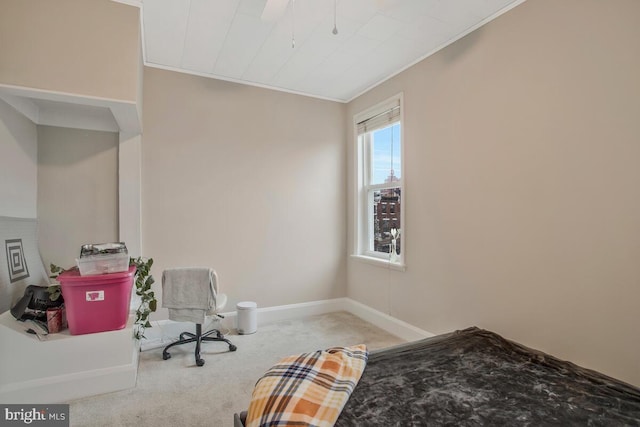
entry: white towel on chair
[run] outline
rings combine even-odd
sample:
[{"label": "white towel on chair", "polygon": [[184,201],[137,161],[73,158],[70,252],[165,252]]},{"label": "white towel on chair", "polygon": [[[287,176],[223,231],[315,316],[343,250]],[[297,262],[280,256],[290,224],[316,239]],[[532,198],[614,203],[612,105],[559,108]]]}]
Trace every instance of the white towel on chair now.
[{"label": "white towel on chair", "polygon": [[169,308],[169,319],[176,321],[186,321],[203,324],[206,315],[214,312],[216,308],[217,280],[217,273],[211,268],[176,268],[164,271],[162,280],[163,296],[163,307]]}]

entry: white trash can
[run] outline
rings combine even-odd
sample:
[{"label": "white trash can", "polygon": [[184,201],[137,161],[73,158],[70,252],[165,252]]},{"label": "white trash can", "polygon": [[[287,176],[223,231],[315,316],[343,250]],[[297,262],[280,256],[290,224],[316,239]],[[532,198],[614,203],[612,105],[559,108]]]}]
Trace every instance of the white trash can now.
[{"label": "white trash can", "polygon": [[257,328],[257,305],[255,302],[247,301],[237,303],[236,307],[237,311],[237,330],[239,334],[252,334],[256,332]]}]

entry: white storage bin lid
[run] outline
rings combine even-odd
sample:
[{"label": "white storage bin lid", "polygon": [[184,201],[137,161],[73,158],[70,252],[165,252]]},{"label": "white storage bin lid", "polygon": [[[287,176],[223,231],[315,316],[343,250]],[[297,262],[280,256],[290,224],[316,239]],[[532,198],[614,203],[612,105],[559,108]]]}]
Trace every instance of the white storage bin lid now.
[{"label": "white storage bin lid", "polygon": [[236,306],[237,310],[244,310],[253,309],[257,308],[257,304],[256,302],[248,301],[244,301],[242,302],[238,302]]}]

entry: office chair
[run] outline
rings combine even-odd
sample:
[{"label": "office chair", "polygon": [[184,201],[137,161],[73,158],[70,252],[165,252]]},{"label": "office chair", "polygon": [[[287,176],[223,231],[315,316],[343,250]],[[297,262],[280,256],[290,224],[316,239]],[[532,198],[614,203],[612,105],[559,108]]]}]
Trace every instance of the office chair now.
[{"label": "office chair", "polygon": [[163,300],[163,307],[169,308],[169,320],[192,322],[196,324],[195,333],[187,332],[182,332],[178,340],[163,348],[163,360],[171,358],[168,348],[192,342],[196,342],[195,355],[196,366],[203,366],[205,362],[200,356],[201,343],[211,341],[225,342],[229,347],[229,351],[236,351],[237,347],[230,342],[219,330],[213,329],[202,333],[202,327],[207,315],[211,315],[223,318],[218,312],[226,305],[227,298],[225,294],[218,294],[218,278],[216,273],[212,268],[176,268],[164,270],[162,278]]}]

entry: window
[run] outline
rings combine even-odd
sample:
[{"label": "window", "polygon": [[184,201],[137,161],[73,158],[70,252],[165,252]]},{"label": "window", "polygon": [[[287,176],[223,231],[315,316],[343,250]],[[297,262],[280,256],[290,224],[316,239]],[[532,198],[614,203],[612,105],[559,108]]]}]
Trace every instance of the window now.
[{"label": "window", "polygon": [[403,237],[403,181],[401,111],[401,94],[355,117],[358,153],[357,158],[357,178],[358,190],[357,195],[356,256],[375,259],[403,266]]}]

